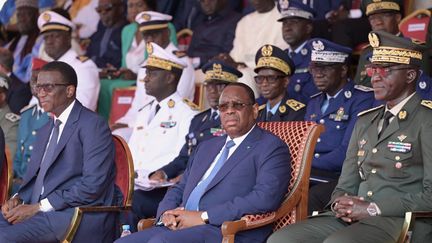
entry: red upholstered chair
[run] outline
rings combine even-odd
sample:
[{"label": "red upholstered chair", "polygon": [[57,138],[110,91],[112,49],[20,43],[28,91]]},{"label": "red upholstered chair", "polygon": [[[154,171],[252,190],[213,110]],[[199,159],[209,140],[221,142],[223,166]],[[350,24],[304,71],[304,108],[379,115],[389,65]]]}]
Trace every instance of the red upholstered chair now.
[{"label": "red upholstered chair", "polygon": [[195,89],[194,98],[193,102],[198,106],[199,110],[202,110],[204,105],[204,88],[203,84],[196,83],[195,85]]},{"label": "red upholstered chair", "polygon": [[8,146],[6,146],[5,153],[2,163],[1,167],[0,176],[0,204],[3,204],[9,197],[10,192],[11,192],[13,176],[13,163]]},{"label": "red upholstered chair", "polygon": [[121,206],[102,206],[80,207],[76,207],[72,220],[64,240],[61,242],[68,243],[72,242],[76,232],[79,228],[83,213],[106,212],[113,212],[118,213],[127,210],[131,209],[132,203],[132,199],[134,184],[134,172],[132,156],[128,146],[126,142],[119,136],[113,134],[113,139],[115,146],[115,156],[116,172],[115,183],[122,193],[123,195],[123,201]]},{"label": "red upholstered chair", "polygon": [[135,86],[131,87],[117,88],[113,90],[111,105],[110,115],[109,120],[109,124],[113,124],[124,115],[125,115],[131,106],[132,102],[134,98],[136,87]]},{"label": "red upholstered chair", "polygon": [[181,51],[187,51],[187,50],[192,39],[193,31],[190,29],[183,29],[179,31],[178,31],[176,36],[177,36],[178,45],[178,49]]},{"label": "red upholstered chair", "polygon": [[[272,223],[275,230],[304,219],[307,217],[307,205],[308,199],[309,179],[313,154],[318,137],[324,130],[324,126],[313,122],[299,121],[297,122],[262,122],[257,124],[262,128],[271,132],[278,136],[287,143],[292,157],[291,165],[292,169],[291,178],[287,194],[281,206],[277,211],[259,215],[245,215],[240,220],[224,222],[221,228],[223,236],[223,243],[234,243],[236,233],[238,232],[261,227]],[[142,230],[152,225],[155,219],[142,219],[138,225],[138,229]]]},{"label": "red upholstered chair", "polygon": [[425,9],[422,9],[415,11],[407,16],[403,19],[401,21],[399,25],[399,28],[405,37],[407,37],[425,42],[427,41],[428,27],[431,21],[431,13],[429,10]]}]

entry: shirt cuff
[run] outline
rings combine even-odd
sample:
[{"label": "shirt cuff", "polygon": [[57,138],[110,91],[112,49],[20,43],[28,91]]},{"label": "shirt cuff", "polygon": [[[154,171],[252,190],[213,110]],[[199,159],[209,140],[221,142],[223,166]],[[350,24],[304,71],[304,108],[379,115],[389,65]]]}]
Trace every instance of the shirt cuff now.
[{"label": "shirt cuff", "polygon": [[46,198],[40,201],[40,210],[43,212],[47,212],[54,211],[54,209],[47,198]]}]

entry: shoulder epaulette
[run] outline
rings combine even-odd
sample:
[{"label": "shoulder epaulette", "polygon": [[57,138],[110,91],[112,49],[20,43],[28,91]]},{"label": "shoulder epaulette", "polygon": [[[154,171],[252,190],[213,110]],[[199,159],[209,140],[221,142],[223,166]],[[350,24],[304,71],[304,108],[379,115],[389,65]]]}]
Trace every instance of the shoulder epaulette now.
[{"label": "shoulder epaulette", "polygon": [[36,106],[36,104],[30,104],[24,107],[20,110],[20,113],[22,113]]},{"label": "shoulder epaulette", "polygon": [[313,98],[318,96],[322,94],[322,92],[319,92],[315,94],[310,96],[310,98]]},{"label": "shoulder epaulette", "polygon": [[294,73],[296,74],[307,73],[309,72],[309,68],[298,68],[300,69],[295,69]]},{"label": "shoulder epaulette", "polygon": [[373,90],[374,89],[366,86],[360,85],[355,85],[354,88],[361,91],[366,92],[372,92]]},{"label": "shoulder epaulette", "polygon": [[82,55],[78,56],[77,55],[77,59],[81,61],[82,62],[86,62],[89,58],[89,57]]},{"label": "shoulder epaulette", "polygon": [[359,112],[357,116],[361,116],[368,113],[372,111],[374,111],[378,109],[383,107],[385,105],[381,105],[367,110],[365,110],[361,112]]},{"label": "shoulder epaulette", "polygon": [[186,98],[184,98],[183,101],[185,103],[193,110],[199,110],[199,107],[193,102]]},{"label": "shoulder epaulette", "polygon": [[171,52],[179,58],[185,57],[187,55],[185,51],[181,51],[175,50],[176,51]]},{"label": "shoulder epaulette", "polygon": [[6,119],[12,122],[18,122],[20,120],[20,116],[13,113],[9,113],[11,112],[7,113],[6,112],[5,117]]},{"label": "shoulder epaulette", "polygon": [[259,110],[262,110],[266,108],[266,104],[261,105],[259,106]]},{"label": "shoulder epaulette", "polygon": [[286,103],[289,107],[295,111],[297,111],[305,107],[306,105],[296,100],[292,99],[288,99],[286,102]]},{"label": "shoulder epaulette", "polygon": [[430,100],[422,100],[421,102],[421,106],[422,105],[430,109],[432,109],[432,101]]}]

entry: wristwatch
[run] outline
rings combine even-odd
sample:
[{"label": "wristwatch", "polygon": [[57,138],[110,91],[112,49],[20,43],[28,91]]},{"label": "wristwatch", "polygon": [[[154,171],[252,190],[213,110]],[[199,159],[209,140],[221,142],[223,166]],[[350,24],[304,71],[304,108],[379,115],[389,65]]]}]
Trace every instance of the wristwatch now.
[{"label": "wristwatch", "polygon": [[378,214],[378,212],[377,207],[375,203],[370,203],[366,210],[367,210],[367,211],[370,217],[371,216],[377,216]]},{"label": "wristwatch", "polygon": [[208,224],[209,222],[208,215],[207,211],[205,211],[201,213],[201,218],[205,224]]}]

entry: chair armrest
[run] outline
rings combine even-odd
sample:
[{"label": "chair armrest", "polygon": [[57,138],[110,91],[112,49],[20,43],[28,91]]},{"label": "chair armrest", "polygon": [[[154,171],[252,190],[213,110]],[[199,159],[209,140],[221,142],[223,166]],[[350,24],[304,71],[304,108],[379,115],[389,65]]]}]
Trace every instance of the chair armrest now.
[{"label": "chair armrest", "polygon": [[406,212],[405,215],[404,222],[402,228],[401,233],[397,242],[399,243],[410,242],[412,233],[414,226],[416,217],[417,218],[432,218],[432,211],[415,211],[413,212]]},{"label": "chair armrest", "polygon": [[138,223],[137,227],[138,231],[142,231],[143,230],[149,228],[153,226],[156,220],[155,218],[148,218],[146,219],[141,219]]}]

